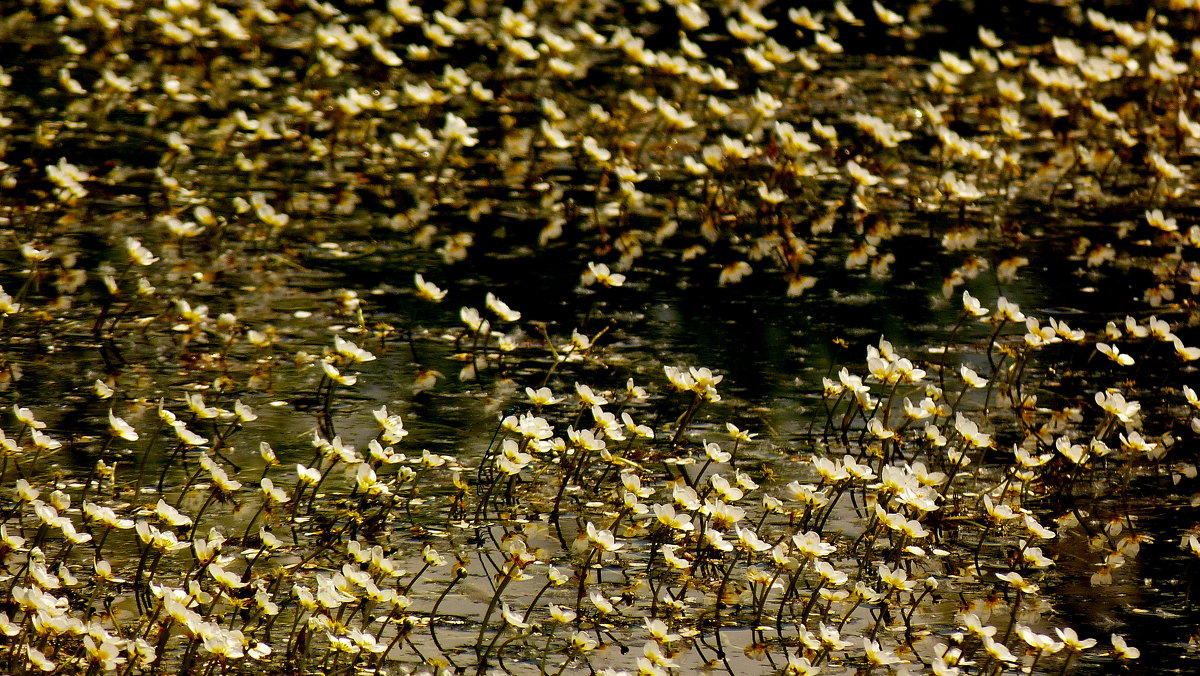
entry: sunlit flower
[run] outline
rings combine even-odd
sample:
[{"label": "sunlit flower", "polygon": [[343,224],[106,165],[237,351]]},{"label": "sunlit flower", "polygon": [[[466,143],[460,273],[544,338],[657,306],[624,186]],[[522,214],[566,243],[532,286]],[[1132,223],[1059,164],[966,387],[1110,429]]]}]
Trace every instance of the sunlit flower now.
[{"label": "sunlit flower", "polygon": [[846,470],[854,479],[862,481],[869,481],[877,477],[874,471],[869,464],[859,462],[852,456],[847,454],[843,456],[842,462],[843,466]]},{"label": "sunlit flower", "polygon": [[748,552],[762,552],[771,549],[772,545],[760,539],[754,531],[748,528],[744,529],[739,526],[735,526],[735,534],[742,549]]},{"label": "sunlit flower", "polygon": [[705,444],[704,448],[707,459],[712,462],[719,463],[727,463],[732,457],[732,453],[722,450],[718,444],[710,442]]},{"label": "sunlit flower", "polygon": [[1129,645],[1123,636],[1115,633],[1111,635],[1111,641],[1113,648],[1113,655],[1123,660],[1134,660],[1140,658],[1141,654],[1140,649]]},{"label": "sunlit flower", "polygon": [[570,624],[576,617],[576,611],[559,606],[555,604],[550,604],[548,608],[551,618],[556,622],[563,624]]},{"label": "sunlit flower", "polygon": [[562,399],[554,397],[552,391],[547,387],[543,387],[535,390],[531,387],[526,387],[526,395],[534,406],[545,406],[559,403]]},{"label": "sunlit flower", "polygon": [[996,627],[984,624],[980,618],[974,613],[968,613],[959,617],[960,624],[967,629],[970,634],[980,639],[989,638],[995,635],[997,631]]},{"label": "sunlit flower", "polygon": [[126,248],[131,260],[135,263],[142,266],[148,266],[160,260],[147,249],[142,245],[140,241],[133,237],[126,238]]},{"label": "sunlit flower", "polygon": [[319,361],[321,368],[325,375],[330,381],[346,386],[353,386],[357,381],[357,377],[352,375],[345,375],[336,367],[328,361],[323,359]]},{"label": "sunlit flower", "polygon": [[983,447],[988,447],[992,445],[992,440],[990,435],[980,432],[977,424],[964,416],[960,413],[957,413],[955,427],[956,431],[973,446],[978,448]]},{"label": "sunlit flower", "polygon": [[1003,295],[997,299],[997,305],[996,318],[1004,320],[1019,323],[1024,322],[1026,318],[1017,305],[1009,301]]},{"label": "sunlit flower", "polygon": [[916,587],[916,581],[908,579],[907,573],[900,567],[894,569],[888,568],[886,565],[880,564],[877,570],[880,580],[893,589],[897,591],[910,591]]},{"label": "sunlit flower", "polygon": [[691,522],[690,516],[686,514],[677,514],[673,506],[669,504],[659,505],[657,504],[652,506],[656,519],[661,523],[671,529],[685,532],[693,530],[694,526]]},{"label": "sunlit flower", "polygon": [[21,407],[14,403],[12,410],[17,421],[33,429],[44,429],[46,424],[38,420],[30,409],[25,407]]},{"label": "sunlit flower", "polygon": [[1054,561],[1044,555],[1041,548],[1037,547],[1028,547],[1025,540],[1021,540],[1019,543],[1023,548],[1021,552],[1021,559],[1028,565],[1035,568],[1045,568],[1054,565]]},{"label": "sunlit flower", "polygon": [[692,564],[687,559],[683,558],[677,553],[680,549],[680,545],[668,544],[662,546],[662,552],[665,562],[672,568],[679,570],[683,570],[689,568]]},{"label": "sunlit flower", "polygon": [[723,267],[719,275],[719,285],[723,286],[728,284],[737,283],[753,272],[753,268],[745,261],[735,261]]},{"label": "sunlit flower", "polygon": [[160,499],[155,510],[155,514],[166,523],[172,526],[184,526],[191,525],[193,522],[191,518],[181,513],[174,507],[165,502],[165,500]]},{"label": "sunlit flower", "polygon": [[990,636],[983,637],[983,645],[987,653],[994,659],[1004,662],[1015,663],[1018,659],[1004,644],[995,640]]},{"label": "sunlit flower", "polygon": [[351,341],[344,339],[338,335],[334,335],[334,348],[335,352],[350,361],[356,363],[374,361],[377,357],[370,352],[360,347]]},{"label": "sunlit flower", "polygon": [[1120,392],[1096,392],[1095,399],[1097,405],[1107,412],[1113,415],[1123,423],[1128,423],[1137,418],[1140,413],[1140,403],[1135,401],[1127,401]]},{"label": "sunlit flower", "polygon": [[1129,366],[1134,364],[1134,358],[1127,354],[1123,353],[1114,345],[1110,345],[1103,342],[1096,342],[1096,350],[1103,354],[1113,361],[1122,366]]},{"label": "sunlit flower", "polygon": [[1161,154],[1151,151],[1146,158],[1158,177],[1165,179],[1177,179],[1183,177],[1183,170],[1167,161]]},{"label": "sunlit flower", "polygon": [[596,282],[605,287],[620,287],[626,282],[626,275],[611,272],[607,264],[601,263],[588,262],[587,266],[588,270],[583,274],[582,283],[586,287]]},{"label": "sunlit flower", "polygon": [[883,425],[882,421],[878,418],[872,418],[868,424],[868,431],[877,439],[885,440],[894,438],[897,434],[892,430],[886,429]]},{"label": "sunlit flower", "polygon": [[997,522],[1004,522],[1016,518],[1017,514],[1010,506],[1004,503],[997,505],[993,503],[990,496],[985,494],[983,497],[983,503],[987,512],[991,519]]},{"label": "sunlit flower", "polygon": [[506,624],[516,629],[528,629],[531,625],[524,621],[521,615],[510,608],[507,603],[502,602],[501,606],[502,618]]},{"label": "sunlit flower", "polygon": [[881,645],[877,641],[863,636],[862,643],[868,662],[873,667],[881,667],[893,664],[901,663],[902,661],[894,652],[883,649]]},{"label": "sunlit flower", "polygon": [[818,558],[826,556],[836,551],[836,547],[821,540],[820,535],[812,531],[805,532],[807,533],[793,535],[791,539],[796,547],[798,552],[810,558]]},{"label": "sunlit flower", "polygon": [[518,321],[521,317],[521,313],[513,310],[506,304],[489,291],[486,297],[486,305],[504,321]]},{"label": "sunlit flower", "polygon": [[1038,586],[1028,581],[1018,573],[1014,572],[997,573],[996,577],[1008,583],[1016,589],[1027,594],[1034,594],[1039,590]]},{"label": "sunlit flower", "polygon": [[822,646],[828,650],[842,650],[851,645],[842,639],[838,629],[823,622],[819,624],[818,636]]},{"label": "sunlit flower", "polygon": [[1072,652],[1078,653],[1091,648],[1097,644],[1097,640],[1092,638],[1084,639],[1080,639],[1074,628],[1061,628],[1055,627],[1055,632],[1064,645]]},{"label": "sunlit flower", "polygon": [[654,439],[654,429],[648,426],[641,424],[637,424],[628,412],[622,412],[621,417],[622,421],[627,429],[636,437],[650,439]]},{"label": "sunlit flower", "polygon": [[310,468],[302,464],[297,463],[296,467],[299,480],[303,484],[307,484],[314,485],[320,482],[322,477],[321,473],[316,467]]},{"label": "sunlit flower", "polygon": [[964,310],[967,314],[977,317],[982,317],[988,315],[988,310],[981,305],[979,301],[975,298],[967,291],[963,291],[962,298],[962,302]]},{"label": "sunlit flower", "polygon": [[1145,218],[1148,224],[1155,228],[1164,232],[1175,232],[1179,229],[1175,218],[1169,218],[1165,217],[1160,209],[1153,209],[1145,212]]},{"label": "sunlit flower", "polygon": [[115,436],[128,441],[137,441],[139,436],[135,429],[127,422],[123,419],[115,415],[110,408],[109,415],[109,424],[111,433]]},{"label": "sunlit flower", "polygon": [[616,541],[614,536],[608,529],[597,529],[594,524],[588,521],[586,528],[587,538],[592,547],[602,552],[612,552],[620,549],[625,545]]},{"label": "sunlit flower", "polygon": [[30,437],[36,447],[42,450],[53,451],[62,447],[62,442],[55,439],[44,433],[40,429],[34,428],[30,428]]},{"label": "sunlit flower", "polygon": [[235,400],[234,405],[234,413],[236,418],[239,423],[243,423],[252,422],[258,419],[258,416],[251,407],[245,404],[240,400]]},{"label": "sunlit flower", "polygon": [[1062,649],[1064,645],[1062,642],[1056,641],[1051,637],[1043,634],[1038,634],[1028,627],[1024,625],[1017,625],[1016,629],[1017,633],[1028,646],[1033,650],[1037,652],[1051,654],[1056,653]]},{"label": "sunlit flower", "polygon": [[856,162],[850,159],[846,165],[846,171],[857,185],[872,186],[882,182],[881,178],[872,174]]},{"label": "sunlit flower", "polygon": [[1190,347],[1184,346],[1182,341],[1176,337],[1171,343],[1171,347],[1174,347],[1176,356],[1184,361],[1194,361],[1200,358],[1200,347]]},{"label": "sunlit flower", "polygon": [[207,568],[207,572],[220,586],[232,589],[236,589],[244,587],[249,583],[242,581],[241,576],[227,571],[221,566],[215,563],[211,563]]},{"label": "sunlit flower", "polygon": [[1159,445],[1146,439],[1137,431],[1130,431],[1127,437],[1125,433],[1120,433],[1119,437],[1122,447],[1135,453],[1143,453],[1152,454]]}]

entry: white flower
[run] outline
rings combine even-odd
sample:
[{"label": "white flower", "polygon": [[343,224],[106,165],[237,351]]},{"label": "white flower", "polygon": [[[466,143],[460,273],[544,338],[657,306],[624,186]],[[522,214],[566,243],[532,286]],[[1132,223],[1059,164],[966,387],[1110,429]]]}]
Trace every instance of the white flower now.
[{"label": "white flower", "polygon": [[597,529],[593,523],[588,522],[586,526],[587,539],[594,548],[603,552],[609,552],[618,550],[622,548],[625,544],[616,542],[613,533],[607,529]]},{"label": "white flower", "polygon": [[114,436],[116,436],[127,441],[137,441],[139,436],[135,429],[125,420],[115,415],[110,408],[109,417],[110,430]]},{"label": "white flower", "polygon": [[131,260],[135,263],[142,266],[148,266],[160,260],[143,246],[140,241],[133,237],[127,237],[125,244]]},{"label": "white flower", "polygon": [[420,273],[415,273],[414,279],[418,294],[422,298],[434,302],[441,301],[445,296],[447,292],[430,282],[427,282]]},{"label": "white flower", "polygon": [[503,321],[518,321],[521,317],[521,313],[513,310],[506,304],[489,291],[486,296],[486,303],[487,307],[497,314]]},{"label": "white flower", "polygon": [[588,286],[594,283],[598,283],[606,287],[618,287],[623,285],[626,279],[625,275],[617,273],[612,273],[607,265],[603,263],[587,262],[588,271],[584,273],[581,281],[584,286]]}]

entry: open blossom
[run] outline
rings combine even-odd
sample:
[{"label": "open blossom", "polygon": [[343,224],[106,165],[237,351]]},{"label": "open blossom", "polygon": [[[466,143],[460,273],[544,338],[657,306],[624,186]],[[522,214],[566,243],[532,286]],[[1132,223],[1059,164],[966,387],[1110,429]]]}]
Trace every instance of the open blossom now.
[{"label": "open blossom", "polygon": [[1027,594],[1032,594],[1037,592],[1039,587],[1024,578],[1019,573],[1013,572],[1007,573],[997,573],[995,577],[1007,582],[1015,588],[1020,591]]},{"label": "open blossom", "polygon": [[1128,366],[1133,365],[1135,361],[1133,357],[1120,351],[1115,345],[1110,345],[1103,342],[1096,342],[1096,349],[1113,361],[1122,366]]},{"label": "open blossom", "polygon": [[902,661],[894,652],[883,649],[880,643],[867,637],[863,637],[862,642],[867,658],[870,664],[877,667],[900,663]]},{"label": "open blossom", "polygon": [[735,526],[735,532],[738,539],[739,543],[745,551],[756,552],[762,552],[771,549],[772,545],[760,539],[752,529],[744,529],[739,526]]},{"label": "open blossom", "polygon": [[137,441],[139,436],[135,429],[127,422],[123,419],[117,416],[110,409],[109,414],[109,420],[110,430],[114,436],[118,437],[127,441]]},{"label": "open blossom", "polygon": [[1140,403],[1135,401],[1127,401],[1120,392],[1096,392],[1095,399],[1097,405],[1107,412],[1115,416],[1121,423],[1129,423],[1140,415]]},{"label": "open blossom", "polygon": [[160,499],[155,510],[155,514],[165,522],[172,526],[184,526],[192,524],[192,519],[180,512],[174,507],[165,502],[165,500]]},{"label": "open blossom", "polygon": [[981,303],[968,292],[964,290],[962,296],[962,304],[966,313],[976,317],[982,317],[988,314],[989,311],[981,305]]},{"label": "open blossom", "polygon": [[839,464],[828,458],[813,456],[812,461],[813,466],[821,477],[823,482],[833,484],[848,480],[851,476],[843,464]]},{"label": "open blossom", "polygon": [[448,142],[456,142],[465,147],[470,147],[475,145],[479,142],[476,136],[477,129],[468,125],[464,119],[453,113],[447,113],[443,127],[439,135]]},{"label": "open blossom", "polygon": [[593,523],[588,522],[586,526],[586,530],[588,542],[596,549],[603,552],[609,552],[621,549],[625,545],[616,541],[614,535],[607,529],[597,529]]},{"label": "open blossom", "polygon": [[1052,654],[1060,651],[1064,646],[1063,642],[1055,641],[1051,636],[1036,633],[1028,627],[1023,625],[1018,625],[1016,629],[1018,634],[1026,644],[1035,651],[1048,653]]},{"label": "open blossom", "polygon": [[1111,641],[1113,648],[1113,654],[1120,659],[1125,660],[1131,660],[1138,659],[1141,655],[1140,650],[1128,644],[1123,636],[1115,633],[1111,635]]},{"label": "open blossom", "polygon": [[994,504],[989,495],[983,495],[983,502],[986,510],[991,518],[998,522],[1007,521],[1016,518],[1017,514],[1009,505],[1002,503],[998,505]]},{"label": "open blossom", "polygon": [[689,373],[677,367],[669,366],[664,366],[664,371],[673,388],[679,391],[685,391],[692,390],[696,385],[695,381]]},{"label": "open blossom", "polygon": [[1019,660],[1006,645],[996,640],[989,636],[983,637],[983,644],[986,651],[993,658],[1005,662],[1015,663]]},{"label": "open blossom", "polygon": [[528,623],[524,621],[521,614],[514,611],[509,607],[507,603],[502,603],[502,616],[506,624],[511,626],[516,629],[526,629],[530,627]]},{"label": "open blossom", "polygon": [[681,548],[679,545],[670,544],[662,546],[662,552],[665,562],[671,567],[677,570],[687,569],[692,564],[687,559],[683,558],[677,553]]},{"label": "open blossom", "polygon": [[552,405],[560,402],[561,398],[554,397],[552,391],[547,387],[542,387],[536,390],[531,387],[526,387],[526,393],[531,402],[536,406],[541,406]]},{"label": "open blossom", "polygon": [[628,412],[623,412],[621,416],[622,421],[628,430],[637,437],[650,439],[654,438],[654,429],[644,424],[637,424]]},{"label": "open blossom", "polygon": [[992,446],[992,441],[990,435],[980,432],[977,424],[959,413],[956,416],[955,429],[973,446],[978,448]]},{"label": "open blossom", "polygon": [[302,464],[296,464],[298,478],[301,484],[308,484],[315,485],[321,481],[322,476],[319,470],[314,467],[310,468]]},{"label": "open blossom", "polygon": [[391,445],[400,442],[408,433],[404,426],[401,416],[389,414],[386,405],[372,411],[374,417],[381,428],[383,440]]},{"label": "open blossom", "polygon": [[241,400],[235,400],[234,407],[235,418],[241,423],[251,422],[258,419],[258,416],[251,407],[241,402]]},{"label": "open blossom", "polygon": [[345,386],[353,386],[357,381],[357,377],[352,375],[346,375],[326,360],[320,360],[321,367],[325,375],[329,380]]},{"label": "open blossom", "polygon": [[823,542],[818,534],[812,531],[801,534],[795,534],[791,538],[799,553],[811,558],[824,557],[836,551],[836,547],[828,543]]},{"label": "open blossom", "polygon": [[671,529],[685,532],[693,530],[694,526],[691,522],[691,517],[686,514],[678,514],[672,504],[657,504],[652,506],[657,521]]},{"label": "open blossom", "polygon": [[705,444],[705,453],[708,460],[717,463],[727,463],[732,457],[732,453],[722,450],[718,444],[710,442]]},{"label": "open blossom", "polygon": [[695,383],[694,387],[696,392],[705,392],[712,389],[722,381],[724,376],[714,375],[712,371],[705,367],[698,368],[694,367],[689,367],[689,372]]},{"label": "open blossom", "polygon": [[734,545],[727,540],[720,531],[710,527],[705,529],[703,536],[704,543],[713,549],[723,552],[729,552],[734,549]]},{"label": "open blossom", "polygon": [[987,386],[988,380],[982,378],[973,370],[964,364],[960,366],[960,374],[964,381],[969,387],[976,388],[982,388]]},{"label": "open blossom", "polygon": [[513,310],[506,304],[490,292],[486,296],[485,300],[487,307],[495,313],[504,321],[517,321],[522,317],[521,313]]},{"label": "open blossom", "polygon": [[1092,648],[1097,644],[1097,640],[1093,638],[1081,639],[1073,628],[1059,628],[1055,627],[1055,632],[1063,644],[1072,652],[1080,652]]},{"label": "open blossom", "polygon": [[489,323],[485,320],[483,320],[478,310],[474,308],[464,306],[460,310],[460,318],[472,332],[481,333],[486,332],[489,327]]},{"label": "open blossom", "polygon": [[1004,320],[1019,323],[1024,322],[1026,318],[1017,304],[1008,301],[1006,297],[1002,296],[997,299],[997,309],[995,317],[1000,320]]},{"label": "open blossom", "polygon": [[21,245],[20,250],[23,257],[28,261],[32,263],[44,262],[53,256],[52,250],[48,249],[38,249],[33,244],[26,242]]},{"label": "open blossom", "polygon": [[127,237],[125,244],[126,248],[131,260],[135,263],[142,266],[147,266],[151,265],[160,259],[141,244],[139,240],[133,237]]},{"label": "open blossom", "polygon": [[724,500],[731,502],[735,502],[741,499],[744,495],[744,491],[740,488],[731,484],[726,478],[718,474],[713,474],[710,478],[710,483],[714,491]]},{"label": "open blossom", "polygon": [[353,362],[367,362],[376,360],[376,356],[370,352],[360,347],[354,343],[335,334],[334,339],[334,346],[335,352]]},{"label": "open blossom", "polygon": [[444,298],[447,292],[434,284],[425,280],[419,272],[414,275],[414,280],[418,295],[424,299],[433,302],[439,302]]},{"label": "open blossom", "polygon": [[611,272],[608,265],[601,263],[587,262],[588,269],[582,276],[582,285],[587,286],[596,283],[606,287],[618,287],[623,285],[626,280],[626,275]]},{"label": "open blossom", "polygon": [[888,568],[886,565],[880,564],[877,570],[880,580],[897,591],[910,591],[916,587],[917,582],[913,580],[909,580],[906,571],[900,567],[893,569]]}]

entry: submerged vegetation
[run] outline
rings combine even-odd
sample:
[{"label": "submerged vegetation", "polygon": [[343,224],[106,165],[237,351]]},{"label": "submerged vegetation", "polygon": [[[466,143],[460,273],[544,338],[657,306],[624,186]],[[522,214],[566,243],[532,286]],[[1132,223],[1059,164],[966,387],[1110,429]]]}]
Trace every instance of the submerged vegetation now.
[{"label": "submerged vegetation", "polygon": [[[696,673],[1104,673],[1189,662],[1200,526],[1197,487],[1200,231],[1194,179],[1200,139],[1200,6],[1194,0],[1118,3],[942,3],[594,2],[337,3],[314,0],[8,0],[0,18],[0,391],[0,671],[7,673]],[[701,333],[737,344],[750,317],[769,323],[807,315],[787,387],[697,358]],[[705,315],[670,322],[672,293],[702,295]]]}]

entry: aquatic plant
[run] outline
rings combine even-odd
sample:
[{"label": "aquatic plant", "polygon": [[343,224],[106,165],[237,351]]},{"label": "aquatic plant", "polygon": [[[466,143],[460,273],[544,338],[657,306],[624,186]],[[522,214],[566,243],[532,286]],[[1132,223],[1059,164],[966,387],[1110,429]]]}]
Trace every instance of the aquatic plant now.
[{"label": "aquatic plant", "polygon": [[[1190,522],[1200,401],[1193,388],[1200,227],[1194,221],[1196,6],[1175,0],[1144,8],[1040,7],[1038,24],[978,26],[966,40],[939,32],[963,20],[938,7],[835,2],[818,7],[684,1],[508,7],[390,0],[384,8],[319,2],[70,2],[17,3],[0,22],[2,51],[22,54],[0,69],[0,226],[7,237],[0,291],[0,388],[11,405],[0,435],[0,660],[6,673],[340,673],[380,671],[663,674],[722,668],[730,673],[1066,673],[1081,667],[1115,672],[1151,650],[1132,612],[1100,611],[1106,587],[1172,601],[1177,642],[1195,633],[1190,577],[1162,571],[1200,554],[1200,529]],[[665,290],[679,285],[723,301],[774,298],[783,314],[867,301],[891,287],[933,327],[912,343],[881,321],[834,326],[783,404],[688,346],[706,326],[678,321],[684,347],[661,348],[652,315]]]}]

